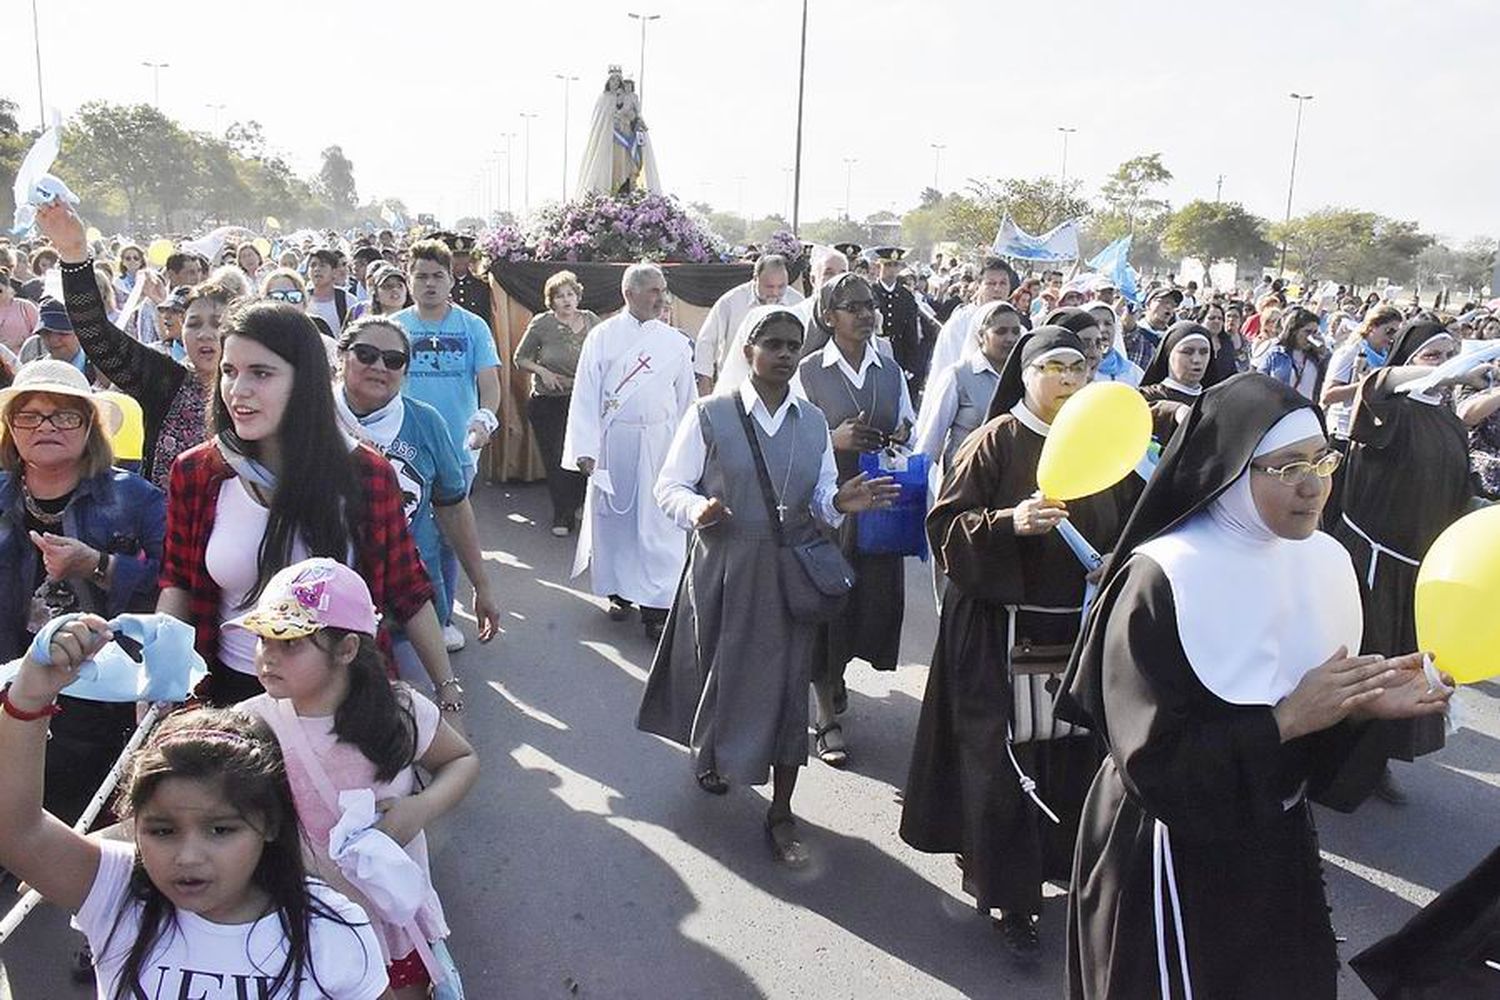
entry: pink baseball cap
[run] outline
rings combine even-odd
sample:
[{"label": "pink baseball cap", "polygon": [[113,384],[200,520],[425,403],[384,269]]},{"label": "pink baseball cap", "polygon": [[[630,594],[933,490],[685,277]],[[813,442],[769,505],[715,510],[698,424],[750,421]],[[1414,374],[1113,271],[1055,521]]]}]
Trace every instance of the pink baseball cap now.
[{"label": "pink baseball cap", "polygon": [[331,627],[375,636],[380,619],[365,581],[352,569],[330,558],[318,557],[296,563],[276,573],[267,584],[254,609],[226,623],[226,627],[242,628],[264,638],[283,640],[305,637],[325,628]]}]

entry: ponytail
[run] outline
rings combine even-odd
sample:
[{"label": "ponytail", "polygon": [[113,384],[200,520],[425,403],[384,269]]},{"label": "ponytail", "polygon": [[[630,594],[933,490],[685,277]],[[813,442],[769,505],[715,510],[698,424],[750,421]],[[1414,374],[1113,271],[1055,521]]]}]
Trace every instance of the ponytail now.
[{"label": "ponytail", "polygon": [[358,635],[359,647],[348,667],[348,690],[334,717],[334,733],[338,740],[355,746],[375,767],[377,781],[388,782],[414,762],[416,751],[416,726],[408,695],[404,689],[399,696],[387,673],[385,659],[373,636],[330,627],[316,634],[327,639],[314,639],[323,650],[331,652],[347,635]]}]

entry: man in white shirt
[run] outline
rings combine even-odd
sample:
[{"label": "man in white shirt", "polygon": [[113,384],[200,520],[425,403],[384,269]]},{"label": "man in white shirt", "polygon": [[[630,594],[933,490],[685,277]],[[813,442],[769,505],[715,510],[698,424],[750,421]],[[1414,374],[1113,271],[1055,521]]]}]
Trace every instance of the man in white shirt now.
[{"label": "man in white shirt", "polygon": [[333,338],[338,339],[352,303],[350,293],[337,285],[337,271],[343,264],[343,256],[339,251],[328,248],[319,248],[312,251],[308,258],[307,273],[311,288],[307,306],[308,313],[323,320]]},{"label": "man in white shirt", "polygon": [[572,392],[562,459],[564,468],[576,467],[590,480],[573,572],[576,577],[588,565],[593,592],[610,599],[609,616],[618,622],[627,618],[632,604],[638,604],[648,638],[659,640],[686,558],[686,535],[656,503],[653,488],[680,420],[695,399],[691,346],[680,333],[657,319],[667,280],[658,266],[642,263],[627,268],[621,285],[627,308],[589,331],[582,346]]},{"label": "man in white shirt", "polygon": [[[803,323],[805,332],[803,350],[803,356],[821,348],[828,338],[814,324],[813,315],[821,287],[834,277],[849,270],[849,260],[841,251],[817,244],[810,253],[810,264],[813,283],[811,294],[789,308]],[[718,375],[712,389],[715,393],[736,387],[751,373],[743,350],[748,340],[751,311],[742,319],[734,333],[724,354]]]},{"label": "man in white shirt", "polygon": [[725,292],[712,306],[699,331],[694,352],[694,365],[699,395],[706,395],[713,391],[717,377],[729,354],[733,339],[747,313],[757,305],[777,304],[790,306],[802,301],[802,295],[790,286],[788,266],[784,257],[771,253],[755,260],[752,280]]}]

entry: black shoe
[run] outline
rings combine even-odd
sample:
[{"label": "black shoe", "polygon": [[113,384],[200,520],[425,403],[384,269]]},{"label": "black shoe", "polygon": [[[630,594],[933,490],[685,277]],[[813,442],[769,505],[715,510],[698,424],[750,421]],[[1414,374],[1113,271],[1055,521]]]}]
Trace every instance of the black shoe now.
[{"label": "black shoe", "polygon": [[721,796],[727,794],[730,788],[728,781],[715,771],[707,770],[697,776],[697,783],[702,790],[712,795]]},{"label": "black shoe", "polygon": [[607,614],[611,621],[620,622],[627,620],[630,616],[633,608],[631,602],[612,594],[609,599],[610,605]]},{"label": "black shoe", "polygon": [[85,941],[78,950],[74,953],[70,970],[70,977],[72,981],[80,985],[95,983],[96,977],[92,952],[89,944]]},{"label": "black shoe", "polygon": [[1008,914],[995,922],[996,928],[1001,934],[1005,946],[1015,960],[1027,963],[1034,962],[1038,957],[1040,950],[1040,944],[1035,917],[1025,914]]},{"label": "black shoe", "polygon": [[1408,798],[1396,782],[1388,764],[1374,790],[1374,795],[1382,801],[1394,806],[1401,806],[1407,804]]}]

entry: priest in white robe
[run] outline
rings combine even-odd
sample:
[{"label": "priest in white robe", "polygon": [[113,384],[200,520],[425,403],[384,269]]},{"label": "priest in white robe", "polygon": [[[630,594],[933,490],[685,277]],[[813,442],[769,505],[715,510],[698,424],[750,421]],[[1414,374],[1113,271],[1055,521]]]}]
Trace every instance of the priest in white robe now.
[{"label": "priest in white robe", "polygon": [[590,567],[592,592],[610,598],[610,617],[619,622],[629,617],[631,606],[639,604],[647,635],[658,639],[686,561],[686,534],[655,503],[652,491],[679,422],[696,398],[691,345],[678,331],[655,319],[666,291],[665,274],[655,265],[642,263],[628,267],[621,284],[627,308],[590,330],[583,344],[574,381],[562,459],[564,468],[577,467],[590,481],[573,574]]}]

